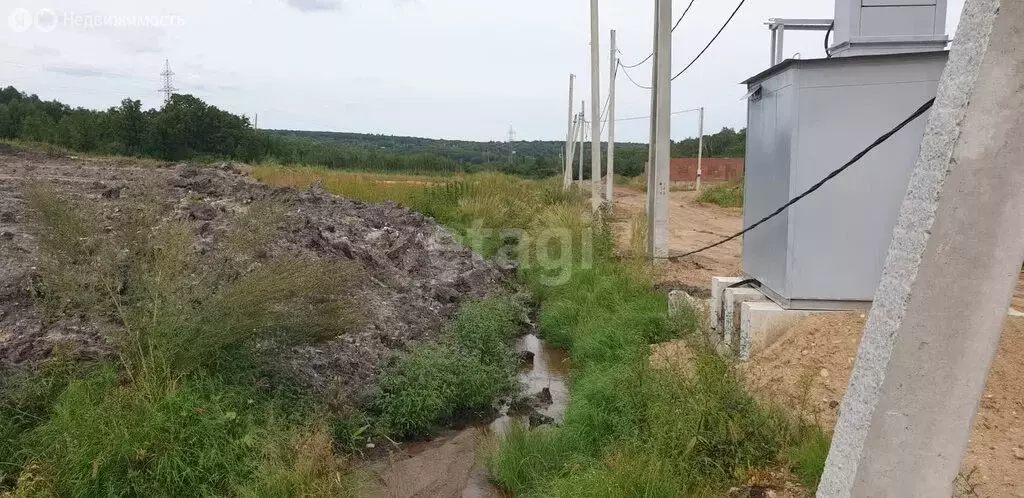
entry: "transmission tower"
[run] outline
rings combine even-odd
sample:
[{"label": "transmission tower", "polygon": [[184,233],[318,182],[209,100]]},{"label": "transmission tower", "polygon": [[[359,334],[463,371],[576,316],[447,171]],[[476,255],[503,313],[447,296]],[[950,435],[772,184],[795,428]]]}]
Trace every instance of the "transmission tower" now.
[{"label": "transmission tower", "polygon": [[174,92],[178,91],[178,89],[173,87],[173,78],[175,74],[170,68],[169,61],[165,58],[165,66],[164,70],[161,74],[164,82],[163,86],[159,91],[164,94],[164,101],[165,105],[169,103]]},{"label": "transmission tower", "polygon": [[514,164],[514,156],[515,152],[513,148],[513,143],[515,140],[515,131],[511,125],[508,132],[509,154],[509,164]]}]

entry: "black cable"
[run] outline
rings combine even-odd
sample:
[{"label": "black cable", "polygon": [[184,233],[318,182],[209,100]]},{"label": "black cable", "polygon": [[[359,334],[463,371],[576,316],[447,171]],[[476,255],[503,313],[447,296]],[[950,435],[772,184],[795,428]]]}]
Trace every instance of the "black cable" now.
[{"label": "black cable", "polygon": [[[687,7],[678,19],[672,28],[672,33],[676,30],[690,9],[693,5],[695,0],[691,0]],[[649,60],[653,57],[654,53],[653,52],[645,58],[639,62],[633,65],[623,65],[623,67],[627,69],[631,69],[639,66],[643,64]]]},{"label": "black cable", "polygon": [[743,287],[744,286],[750,286],[753,288],[759,288],[763,285],[759,280],[752,278],[748,279],[742,280],[734,284],[728,286],[727,289]]},{"label": "black cable", "polygon": [[742,7],[746,0],[740,0],[740,1],[736,8],[715,35],[698,55],[685,67],[681,71],[671,78],[671,80],[675,80],[691,67],[710,47],[724,30]]},{"label": "black cable", "polygon": [[831,58],[831,54],[829,50],[829,37],[833,30],[836,23],[833,21],[828,29],[825,34],[824,43],[824,48],[827,58]]},{"label": "black cable", "polygon": [[625,68],[625,66],[621,66],[621,62],[620,65],[623,69],[623,74],[625,74],[628,80],[634,84],[636,86],[643,89],[650,90],[652,89],[652,87],[639,84],[633,79],[629,73]]},{"label": "black cable", "polygon": [[767,216],[741,231],[725,239],[694,251],[667,258],[671,261],[677,261],[681,259],[716,247],[735,239],[745,234],[782,213],[788,208],[817,190],[861,159],[872,150],[886,141],[916,119],[925,113],[933,106],[936,99],[932,98],[924,104],[906,119],[888,132],[884,134],[842,166],[831,172],[826,177]]}]

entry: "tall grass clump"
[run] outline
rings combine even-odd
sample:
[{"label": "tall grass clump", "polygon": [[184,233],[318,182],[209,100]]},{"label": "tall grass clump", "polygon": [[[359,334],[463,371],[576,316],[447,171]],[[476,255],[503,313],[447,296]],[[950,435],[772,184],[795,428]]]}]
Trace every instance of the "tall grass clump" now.
[{"label": "tall grass clump", "polygon": [[[311,409],[281,394],[287,379],[270,378],[263,356],[270,349],[331,338],[346,333],[361,321],[362,314],[351,296],[360,274],[355,265],[297,257],[274,258],[259,262],[243,255],[201,254],[194,247],[194,226],[176,219],[158,200],[124,200],[108,219],[90,202],[60,195],[45,184],[29,187],[26,196],[40,244],[39,278],[33,291],[52,320],[71,313],[89,316],[103,331],[117,359],[72,370],[51,359],[39,371],[0,390],[0,406],[26,416],[2,423],[0,485],[21,493],[61,496],[188,496],[240,494],[256,475],[280,483],[312,479],[302,489],[334,494],[341,482],[333,473],[309,468],[296,457],[261,457],[265,449],[283,444],[305,425]],[[227,237],[254,253],[270,237],[251,234]]]},{"label": "tall grass clump", "polygon": [[441,342],[420,345],[399,357],[385,369],[379,381],[375,407],[378,417],[378,429],[394,437],[405,438],[429,434],[436,426],[460,417],[490,412],[496,399],[512,394],[516,388],[516,359],[511,343],[521,328],[522,304],[508,296],[498,296],[463,305],[447,328]]},{"label": "tall grass clump", "polygon": [[744,185],[742,177],[740,180],[717,185],[710,185],[703,188],[697,198],[697,202],[718,205],[724,207],[743,207],[744,203]]}]

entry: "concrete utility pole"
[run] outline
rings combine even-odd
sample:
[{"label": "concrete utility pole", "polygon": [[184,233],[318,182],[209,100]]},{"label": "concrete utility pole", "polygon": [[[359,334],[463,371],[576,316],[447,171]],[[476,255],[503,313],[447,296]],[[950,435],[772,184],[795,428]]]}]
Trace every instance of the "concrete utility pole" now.
[{"label": "concrete utility pole", "polygon": [[579,178],[580,186],[582,189],[583,175],[583,162],[584,150],[585,128],[586,124],[585,115],[585,100],[581,105],[579,124],[579,147],[580,151],[579,162]]},{"label": "concrete utility pole", "polygon": [[950,496],[962,459],[1024,257],[1024,141],[1024,93],[1024,32],[1018,25],[1024,17],[1024,2],[1007,0],[967,0],[903,204],[843,404],[818,493],[819,497],[882,496]]},{"label": "concrete utility pole", "polygon": [[702,170],[703,143],[704,135],[704,109],[702,106],[699,111],[699,127],[698,150],[696,181],[696,192],[699,194],[701,190]]},{"label": "concrete utility pole", "polygon": [[610,66],[609,92],[608,115],[608,139],[605,199],[610,209],[613,205],[614,170],[615,134],[615,105],[616,76],[618,67],[617,58],[616,30],[612,29],[610,33],[610,56],[609,60]]},{"label": "concrete utility pole", "polygon": [[591,24],[591,97],[592,101],[591,140],[592,149],[591,154],[591,186],[592,210],[596,212],[600,209],[602,202],[600,187],[601,173],[601,145],[600,74],[599,33],[598,0],[591,0],[590,4]]},{"label": "concrete utility pole", "polygon": [[672,9],[671,0],[657,0],[656,15],[656,38],[654,64],[652,72],[652,148],[650,171],[648,181],[648,194],[650,201],[648,212],[649,253],[653,259],[663,259],[668,257],[668,204],[670,148],[671,86],[671,46]]},{"label": "concrete utility pole", "polygon": [[567,131],[565,155],[565,161],[563,165],[563,189],[568,189],[571,183],[572,173],[572,155],[571,150],[574,134],[574,119],[573,115],[574,87],[575,75],[570,73],[569,82],[569,99],[567,123]]}]

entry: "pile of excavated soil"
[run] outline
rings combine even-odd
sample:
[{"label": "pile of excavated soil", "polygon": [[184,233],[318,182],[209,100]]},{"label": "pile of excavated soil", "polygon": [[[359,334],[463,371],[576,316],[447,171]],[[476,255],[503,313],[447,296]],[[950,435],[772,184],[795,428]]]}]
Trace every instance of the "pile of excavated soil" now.
[{"label": "pile of excavated soil", "polygon": [[173,216],[193,224],[199,252],[211,250],[233,220],[255,203],[271,203],[284,211],[265,257],[303,255],[358,262],[370,278],[352,291],[365,306],[368,317],[361,329],[327,342],[290,349],[281,363],[287,363],[305,385],[357,402],[372,393],[376,371],[395,352],[417,342],[435,337],[463,300],[482,297],[496,289],[504,277],[502,270],[459,244],[453,235],[433,220],[392,203],[368,204],[331,195],[315,187],[305,191],[268,187],[249,178],[240,166],[209,167],[53,156],[7,149],[0,150],[0,372],[28,367],[49,356],[56,343],[68,344],[84,359],[109,356],[110,346],[99,332],[103,325],[82,316],[67,316],[46,322],[28,290],[39,257],[32,228],[27,224],[25,186],[37,180],[55,185],[63,194],[96,202],[106,214],[116,211],[121,203],[139,199],[145,185],[176,207]]},{"label": "pile of excavated soil", "polygon": [[[836,313],[811,316],[795,324],[774,344],[739,367],[747,384],[755,395],[794,410],[831,432],[836,424],[839,408],[848,383],[865,323],[864,315],[860,313]],[[1024,385],[1020,372],[1024,364],[1024,318],[1009,317],[1006,323],[974,425],[957,487],[959,496],[1004,497],[1024,497],[1024,404]]]}]

